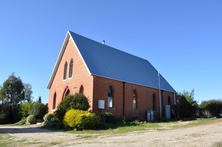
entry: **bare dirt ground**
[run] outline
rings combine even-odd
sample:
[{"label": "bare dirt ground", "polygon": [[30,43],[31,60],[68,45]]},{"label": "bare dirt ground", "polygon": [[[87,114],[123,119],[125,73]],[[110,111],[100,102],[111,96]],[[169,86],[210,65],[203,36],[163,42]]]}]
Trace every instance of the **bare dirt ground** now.
[{"label": "bare dirt ground", "polygon": [[[59,147],[61,146],[94,147],[103,146],[125,147],[138,146],[145,147],[149,146],[154,147],[166,147],[170,146],[181,147],[211,147],[213,146],[218,147],[222,147],[222,119],[218,119],[207,123],[195,126],[191,126],[167,129],[167,126],[159,130],[152,129],[147,131],[134,132],[121,136],[115,136],[111,134],[102,135],[82,134],[76,134],[58,131],[52,131],[44,129],[40,129],[37,125],[31,126],[12,126],[0,125],[0,132],[9,135],[8,139],[15,143],[7,145],[10,146],[55,146]],[[181,122],[182,124],[187,122]]]}]

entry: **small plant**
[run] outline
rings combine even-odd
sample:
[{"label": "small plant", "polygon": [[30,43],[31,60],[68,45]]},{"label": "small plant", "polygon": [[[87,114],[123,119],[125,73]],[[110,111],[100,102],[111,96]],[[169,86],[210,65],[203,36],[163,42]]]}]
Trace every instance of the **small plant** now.
[{"label": "small plant", "polygon": [[95,113],[91,113],[87,111],[77,110],[73,109],[69,109],[71,110],[67,111],[64,117],[63,124],[68,127],[72,128],[83,129],[93,129],[99,124],[99,120]]},{"label": "small plant", "polygon": [[212,117],[212,115],[209,110],[204,110],[202,111],[203,117],[208,118]]},{"label": "small plant", "polygon": [[27,123],[34,124],[36,123],[36,119],[34,115],[29,115],[26,120]]},{"label": "small plant", "polygon": [[135,120],[131,122],[130,123],[131,126],[135,126],[139,125],[139,121],[137,120]]}]

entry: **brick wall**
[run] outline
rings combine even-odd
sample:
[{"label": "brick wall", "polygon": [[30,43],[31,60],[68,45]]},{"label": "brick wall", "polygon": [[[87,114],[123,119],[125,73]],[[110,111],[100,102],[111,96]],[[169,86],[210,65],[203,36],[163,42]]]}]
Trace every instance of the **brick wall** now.
[{"label": "brick wall", "polygon": [[[62,100],[65,89],[68,87],[71,93],[71,94],[75,94],[77,91],[78,93],[82,84],[84,88],[84,94],[88,97],[90,101],[90,105],[92,106],[92,101],[93,81],[93,77],[88,73],[87,69],[72,40],[69,40],[69,41],[66,47],[64,54],[60,63],[56,74],[49,92],[49,99],[48,101],[49,111],[51,114],[53,107],[53,97],[55,92],[57,96],[56,101],[56,108],[58,105]],[[72,58],[74,62],[73,67],[73,77],[69,79],[69,65]],[[66,62],[68,63],[67,74],[67,80],[63,80],[64,67],[65,63]]]},{"label": "brick wall", "polygon": [[[123,101],[123,83],[120,81],[110,79],[96,76],[94,76],[94,87],[93,100],[94,98],[93,107],[93,112],[98,113],[100,113],[100,110],[98,108],[98,100],[105,100],[105,109],[102,111],[107,111],[112,113],[115,115],[123,115],[123,103],[125,106],[125,117],[130,117],[133,115],[138,115],[146,120],[147,116],[146,118],[147,109],[152,109],[153,111],[153,95],[155,95],[155,108],[154,112],[155,118],[159,118],[160,114],[159,95],[159,90],[157,89],[142,86],[134,84],[129,83],[125,83],[125,104]],[[162,110],[163,114],[165,110],[165,105],[168,105],[168,98],[170,99],[171,103],[172,106],[173,104],[173,95],[175,95],[171,92],[163,91],[162,93],[163,97]],[[109,86],[112,86],[114,93],[114,108],[108,108],[108,90]],[[137,108],[135,111],[133,108],[133,92],[135,89],[137,96]],[[162,116],[164,117],[164,113]]]}]

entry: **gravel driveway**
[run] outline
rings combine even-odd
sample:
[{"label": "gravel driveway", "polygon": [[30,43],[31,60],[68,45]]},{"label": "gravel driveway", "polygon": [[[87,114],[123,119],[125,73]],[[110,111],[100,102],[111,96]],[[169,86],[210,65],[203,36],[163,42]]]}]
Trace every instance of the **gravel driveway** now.
[{"label": "gravel driveway", "polygon": [[99,135],[97,136],[90,136],[90,134],[75,134],[58,131],[53,131],[42,129],[35,125],[33,126],[6,126],[4,125],[0,126],[0,132],[5,133],[8,135],[12,136],[13,146],[60,146],[95,147],[101,146],[124,147],[135,147],[139,146],[144,147],[151,146],[165,147],[169,146],[182,147],[193,147],[191,146],[200,147],[210,147],[215,146],[222,147],[222,118],[214,121],[204,124],[196,126],[183,127],[176,129],[152,130],[140,132],[133,132],[124,136],[114,136],[111,134],[104,136]]}]

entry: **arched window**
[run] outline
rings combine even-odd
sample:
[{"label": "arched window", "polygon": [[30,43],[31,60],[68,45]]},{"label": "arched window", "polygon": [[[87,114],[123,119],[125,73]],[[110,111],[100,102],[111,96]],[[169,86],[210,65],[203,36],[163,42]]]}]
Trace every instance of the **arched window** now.
[{"label": "arched window", "polygon": [[66,96],[71,95],[70,90],[68,89],[65,95]]},{"label": "arched window", "polygon": [[62,101],[67,95],[71,95],[71,93],[68,87],[69,86],[67,86],[64,91],[62,98]]},{"label": "arched window", "polygon": [[56,109],[56,94],[55,92],[53,99],[53,110]]},{"label": "arched window", "polygon": [[108,107],[112,108],[113,106],[113,91],[111,85],[108,90]]},{"label": "arched window", "polygon": [[64,81],[67,77],[67,61],[64,66],[64,72],[63,79]]},{"label": "arched window", "polygon": [[171,105],[171,100],[169,95],[168,100],[168,105]]},{"label": "arched window", "polygon": [[72,78],[73,74],[73,58],[70,63],[69,70],[69,78]]},{"label": "arched window", "polygon": [[155,110],[155,100],[156,102],[155,98],[155,94],[153,94],[153,99],[152,97],[153,103],[153,110]]},{"label": "arched window", "polygon": [[137,95],[135,90],[133,93],[133,109],[137,109]]},{"label": "arched window", "polygon": [[84,87],[81,85],[79,93],[84,94]]}]

